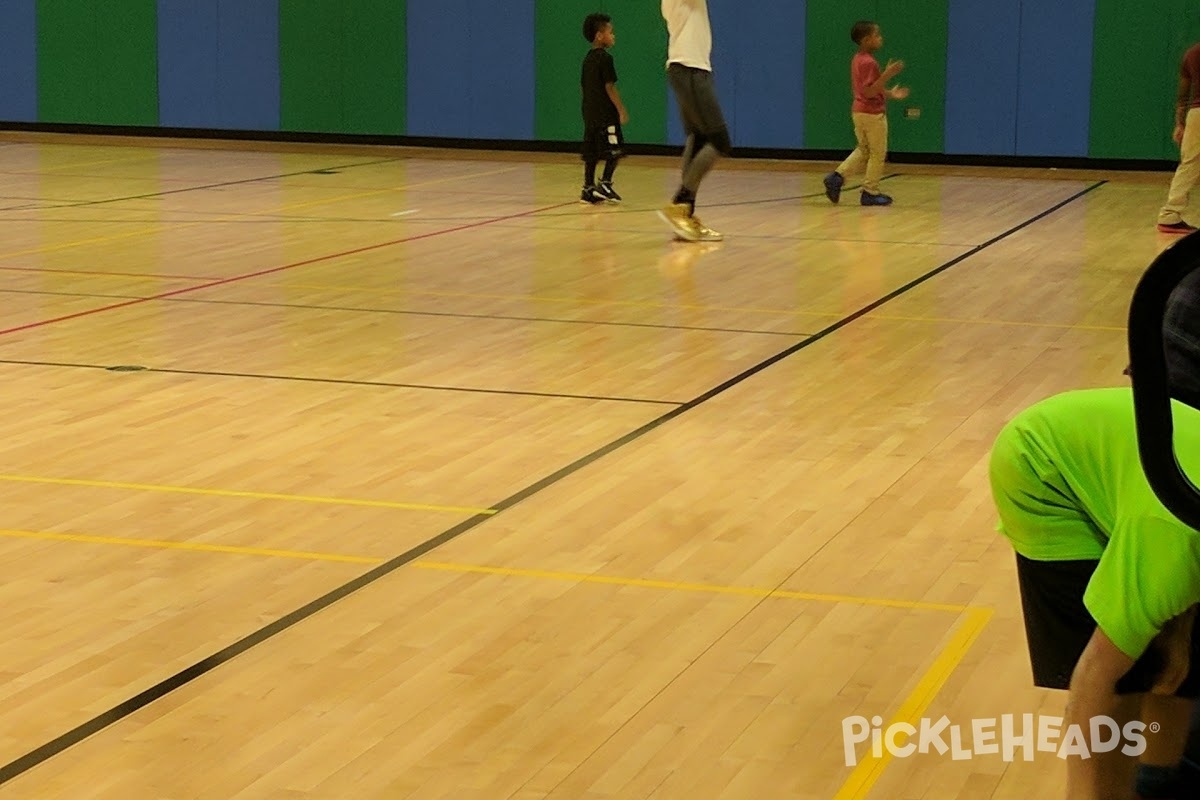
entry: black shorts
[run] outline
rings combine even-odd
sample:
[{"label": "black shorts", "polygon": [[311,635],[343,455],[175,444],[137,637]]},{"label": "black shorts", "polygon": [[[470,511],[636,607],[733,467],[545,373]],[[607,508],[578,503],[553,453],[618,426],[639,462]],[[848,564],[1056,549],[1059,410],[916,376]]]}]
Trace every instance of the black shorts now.
[{"label": "black shorts", "polygon": [[[1034,561],[1017,554],[1017,569],[1028,644],[1035,687],[1068,690],[1074,669],[1096,628],[1096,623],[1084,605],[1084,594],[1098,561],[1068,561],[1050,562]],[[1153,644],[1116,685],[1117,695],[1146,693],[1154,684],[1164,665],[1163,657]],[[1175,695],[1192,700],[1200,695],[1200,636],[1196,635],[1199,622],[1193,626],[1192,651],[1188,676]]]},{"label": "black shorts", "polygon": [[672,63],[668,68],[668,78],[678,104],[685,133],[689,135],[703,136],[711,139],[720,134],[728,134],[728,129],[717,96],[712,72]]},{"label": "black shorts", "polygon": [[583,160],[591,162],[617,160],[623,157],[623,133],[620,123],[604,123],[596,125],[585,125],[582,153]]}]

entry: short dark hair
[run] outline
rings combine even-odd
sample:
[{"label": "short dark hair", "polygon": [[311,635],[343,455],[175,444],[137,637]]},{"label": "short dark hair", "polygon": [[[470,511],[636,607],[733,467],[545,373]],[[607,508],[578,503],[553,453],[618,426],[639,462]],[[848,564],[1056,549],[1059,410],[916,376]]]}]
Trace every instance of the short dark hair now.
[{"label": "short dark hair", "polygon": [[851,32],[851,38],[855,44],[861,45],[862,41],[873,33],[878,27],[877,22],[866,20],[857,21],[852,27]]},{"label": "short dark hair", "polygon": [[611,18],[608,14],[594,13],[588,15],[585,19],[583,25],[583,34],[585,39],[589,42],[594,42],[597,35],[603,28],[611,22]]}]

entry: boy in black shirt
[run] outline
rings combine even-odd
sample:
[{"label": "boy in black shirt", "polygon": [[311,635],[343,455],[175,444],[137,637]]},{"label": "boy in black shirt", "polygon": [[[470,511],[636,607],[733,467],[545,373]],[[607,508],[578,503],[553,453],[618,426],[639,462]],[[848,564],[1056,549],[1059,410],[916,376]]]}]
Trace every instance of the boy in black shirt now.
[{"label": "boy in black shirt", "polygon": [[[618,161],[622,156],[623,134],[620,126],[628,122],[628,114],[616,87],[617,75],[613,59],[606,50],[616,44],[610,16],[598,13],[589,15],[584,22],[583,35],[593,46],[583,62],[581,79],[583,120],[585,129],[582,154],[585,165],[585,180],[580,202],[592,204],[604,202],[620,202],[621,198],[613,188],[612,181]],[[605,160],[606,164],[600,183],[596,184],[595,173],[599,160]]]}]

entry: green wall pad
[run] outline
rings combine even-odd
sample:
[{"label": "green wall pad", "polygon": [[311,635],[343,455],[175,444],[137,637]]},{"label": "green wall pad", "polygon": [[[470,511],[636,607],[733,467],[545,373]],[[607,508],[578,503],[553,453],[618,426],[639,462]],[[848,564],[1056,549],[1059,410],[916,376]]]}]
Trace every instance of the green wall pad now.
[{"label": "green wall pad", "polygon": [[405,134],[406,84],[406,3],[400,0],[295,0],[280,3],[281,122],[283,130],[359,134],[398,135]]},{"label": "green wall pad", "polygon": [[1159,158],[1173,160],[1179,159],[1179,149],[1171,140],[1175,98],[1182,58],[1188,47],[1200,39],[1200,14],[1193,3],[1182,0],[1164,0],[1151,7],[1125,0],[1097,0],[1093,49],[1093,68],[1089,147],[1089,156],[1095,158]]},{"label": "green wall pad", "polygon": [[154,126],[158,124],[157,67],[157,0],[124,0],[112,3],[99,3],[94,0],[37,0],[38,43],[38,96],[40,121],[119,126]]},{"label": "green wall pad", "polygon": [[535,135],[538,140],[574,141],[582,138],[580,79],[581,65],[589,47],[582,34],[583,20],[591,12],[606,13],[612,17],[617,40],[612,52],[618,73],[618,86],[632,119],[623,131],[628,142],[658,144],[666,143],[667,88],[665,71],[667,34],[659,3],[654,0],[601,0],[595,3],[576,0],[536,0],[536,78]]},{"label": "green wall pad", "polygon": [[[805,99],[805,148],[851,150],[855,144],[851,117],[852,91],[850,81],[850,63],[856,48],[849,35],[854,22],[862,18],[880,23],[884,37],[884,47],[877,55],[882,68],[890,57],[905,61],[906,69],[894,82],[910,88],[912,93],[906,101],[889,101],[889,150],[907,152],[942,152],[943,145],[949,0],[808,0]],[[909,108],[920,114],[910,118]]]}]

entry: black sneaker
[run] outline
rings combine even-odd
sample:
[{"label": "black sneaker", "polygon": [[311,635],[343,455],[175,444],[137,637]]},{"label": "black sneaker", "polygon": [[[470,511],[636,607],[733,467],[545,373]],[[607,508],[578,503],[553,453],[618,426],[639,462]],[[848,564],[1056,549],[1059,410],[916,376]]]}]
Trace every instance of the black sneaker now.
[{"label": "black sneaker", "polygon": [[1194,232],[1198,229],[1183,221],[1171,224],[1166,224],[1158,223],[1157,230],[1162,233],[1181,235],[1186,235]]},{"label": "black sneaker", "polygon": [[610,203],[620,203],[622,200],[621,196],[616,192],[611,183],[607,182],[601,182],[598,186],[596,192],[606,201]]},{"label": "black sneaker", "polygon": [[841,191],[844,184],[844,178],[838,172],[832,172],[824,178],[825,194],[830,201],[835,204],[839,203]]},{"label": "black sneaker", "polygon": [[596,187],[592,186],[586,186],[582,189],[580,202],[583,204],[596,205],[605,202],[605,197],[600,193]]}]

